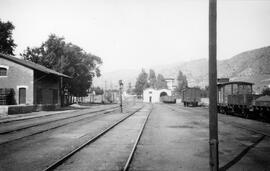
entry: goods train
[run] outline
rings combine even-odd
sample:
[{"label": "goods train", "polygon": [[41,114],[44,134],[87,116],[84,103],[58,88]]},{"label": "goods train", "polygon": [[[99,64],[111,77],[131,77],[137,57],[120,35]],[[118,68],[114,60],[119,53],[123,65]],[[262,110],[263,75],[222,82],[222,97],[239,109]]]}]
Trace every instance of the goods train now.
[{"label": "goods train", "polygon": [[182,101],[185,107],[186,106],[198,106],[198,105],[201,100],[201,90],[199,88],[195,87],[189,88],[191,87],[188,87],[183,90],[182,91]]},{"label": "goods train", "polygon": [[227,81],[229,82],[219,83],[217,84],[218,92],[218,105],[217,103],[218,111],[219,113],[230,114],[236,114],[246,118],[251,117],[261,117],[265,119],[269,120],[270,116],[270,96],[266,96],[258,95],[253,94],[252,87],[253,83],[240,81],[232,81],[234,82]]},{"label": "goods train", "polygon": [[172,96],[162,96],[161,99],[162,102],[165,103],[176,103],[176,97]]}]

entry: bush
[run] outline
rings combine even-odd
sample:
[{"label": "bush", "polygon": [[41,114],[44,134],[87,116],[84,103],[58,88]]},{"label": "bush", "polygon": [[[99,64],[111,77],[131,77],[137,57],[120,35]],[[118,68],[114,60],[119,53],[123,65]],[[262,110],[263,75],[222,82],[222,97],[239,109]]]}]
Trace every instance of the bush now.
[{"label": "bush", "polygon": [[270,88],[266,88],[262,90],[262,94],[265,95],[269,95],[270,97]]}]

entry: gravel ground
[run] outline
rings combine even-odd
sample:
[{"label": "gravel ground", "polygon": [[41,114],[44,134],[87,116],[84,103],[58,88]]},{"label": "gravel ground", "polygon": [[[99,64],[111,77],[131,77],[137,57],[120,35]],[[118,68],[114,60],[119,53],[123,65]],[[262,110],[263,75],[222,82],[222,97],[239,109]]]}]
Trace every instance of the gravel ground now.
[{"label": "gravel ground", "polygon": [[[41,170],[53,162],[58,158],[69,152],[77,146],[85,141],[90,138],[94,136],[99,132],[126,115],[126,113],[113,112],[115,113],[105,114],[100,117],[93,118],[84,120],[80,122],[76,122],[63,127],[29,137],[26,137],[17,141],[0,145],[0,149],[1,153],[0,158],[0,170],[27,170],[25,171],[34,170]],[[140,106],[135,106],[126,112],[133,111]]]},{"label": "gravel ground", "polygon": [[93,143],[87,146],[73,156],[69,159],[62,165],[55,170],[81,170],[85,171],[94,170],[102,170],[106,171],[111,170],[120,170],[124,167],[126,160],[127,160],[141,128],[151,108],[151,105],[147,105],[144,109],[136,113],[115,127],[110,131]]},{"label": "gravel ground", "polygon": [[[208,110],[201,108],[190,108],[184,107],[178,104],[174,105],[154,104],[154,108],[148,121],[131,164],[130,170],[139,170],[143,171],[152,170],[157,171],[184,170],[209,170],[209,146],[208,142],[209,135]],[[88,119],[57,129],[9,143],[0,146],[0,170],[42,170],[56,159],[65,154],[106,127],[126,114],[116,113],[111,114],[107,114],[102,117]],[[261,134],[250,131],[233,126],[233,124],[239,124],[248,126],[270,134],[270,128],[269,124],[259,122],[231,116],[219,115],[219,146],[220,168],[234,171],[243,170],[253,171],[270,170],[270,138]],[[139,128],[146,116],[149,106],[145,110],[140,112],[109,133],[105,134],[104,138],[97,141],[76,155],[62,167],[58,168],[60,170],[120,170],[127,158],[139,131]],[[139,107],[135,106],[127,112],[134,110]]]},{"label": "gravel ground", "polygon": [[[209,147],[208,140],[209,134],[208,119],[205,115],[205,110],[198,109],[198,110],[171,105],[174,109],[173,110],[164,105],[157,104],[149,120],[134,157],[130,170],[158,170],[162,171],[166,170],[209,170]],[[270,163],[270,158],[266,158],[265,156],[270,156],[270,145],[269,138],[265,138],[261,141],[253,148],[251,148],[263,135],[248,131],[220,122],[219,123],[219,143],[220,165],[221,167],[226,166],[228,170],[265,170],[269,169]],[[250,151],[238,161],[239,156],[242,152],[250,148]],[[228,165],[236,161],[237,162],[231,166]],[[234,116],[229,118],[235,120]],[[230,116],[224,116],[228,118]]]}]

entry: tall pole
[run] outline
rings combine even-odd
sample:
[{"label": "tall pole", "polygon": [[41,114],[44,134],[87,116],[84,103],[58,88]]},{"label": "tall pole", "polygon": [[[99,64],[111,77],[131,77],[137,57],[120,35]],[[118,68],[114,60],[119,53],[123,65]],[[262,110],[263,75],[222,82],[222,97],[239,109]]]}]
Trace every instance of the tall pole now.
[{"label": "tall pole", "polygon": [[[61,107],[65,106],[64,105],[63,100],[64,102],[64,98],[63,85],[63,76],[61,76],[60,79],[60,93]],[[64,56],[62,55],[61,54],[60,63],[61,72],[63,75],[63,62],[64,58],[63,60]]]},{"label": "tall pole", "polygon": [[123,109],[122,98],[123,84],[122,80],[119,80],[120,92],[120,109],[121,113],[123,113]]},{"label": "tall pole", "polygon": [[209,139],[210,153],[209,157],[210,170],[213,171],[218,171],[219,167],[218,146],[218,135],[217,104],[217,71],[216,56],[217,52],[216,48],[217,32],[217,9],[216,4],[217,6],[217,0],[209,0]]}]

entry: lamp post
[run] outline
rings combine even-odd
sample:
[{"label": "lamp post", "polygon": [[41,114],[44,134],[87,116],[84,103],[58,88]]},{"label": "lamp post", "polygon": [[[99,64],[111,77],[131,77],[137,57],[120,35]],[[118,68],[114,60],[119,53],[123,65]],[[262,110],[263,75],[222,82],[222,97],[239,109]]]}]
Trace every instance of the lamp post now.
[{"label": "lamp post", "polygon": [[122,101],[122,97],[123,85],[123,81],[121,80],[119,80],[120,92],[120,110],[122,114],[123,112]]}]

